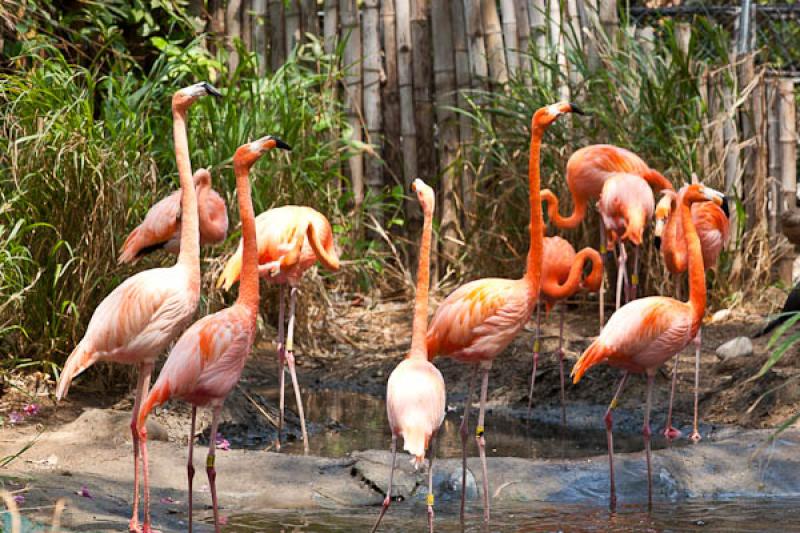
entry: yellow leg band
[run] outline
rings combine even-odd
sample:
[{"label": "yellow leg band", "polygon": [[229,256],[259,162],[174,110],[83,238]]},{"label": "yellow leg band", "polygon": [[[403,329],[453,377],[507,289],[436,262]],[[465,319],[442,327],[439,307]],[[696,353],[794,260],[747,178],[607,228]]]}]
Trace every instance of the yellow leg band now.
[{"label": "yellow leg band", "polygon": [[484,426],[477,426],[476,431],[476,437],[482,437],[484,434]]},{"label": "yellow leg band", "polygon": [[434,504],[435,499],[433,493],[428,493],[426,499],[427,505],[432,507]]},{"label": "yellow leg band", "polygon": [[214,468],[215,464],[215,455],[208,455],[207,458],[206,464],[207,468]]},{"label": "yellow leg band", "polygon": [[633,285],[638,285],[639,281],[638,275],[634,274],[631,278],[631,281]]},{"label": "yellow leg band", "polygon": [[609,406],[612,410],[616,408],[618,404],[618,403],[617,399],[613,399]]},{"label": "yellow leg band", "polygon": [[537,339],[534,344],[533,350],[538,353],[540,350],[540,341]]},{"label": "yellow leg band", "polygon": [[607,251],[606,245],[605,244],[601,244],[600,247],[600,252],[601,254],[605,254]]}]

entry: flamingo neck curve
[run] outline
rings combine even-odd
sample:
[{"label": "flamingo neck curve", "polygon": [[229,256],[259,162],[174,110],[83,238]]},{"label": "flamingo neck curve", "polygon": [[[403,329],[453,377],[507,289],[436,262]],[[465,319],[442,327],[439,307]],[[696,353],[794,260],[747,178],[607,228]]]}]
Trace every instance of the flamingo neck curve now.
[{"label": "flamingo neck curve", "polygon": [[542,266],[544,230],[540,188],[540,157],[541,143],[545,128],[534,124],[532,128],[529,154],[529,196],[530,218],[529,232],[530,244],[527,256],[525,273],[523,278],[527,285],[530,300],[535,301],[539,296],[541,285],[541,274]]},{"label": "flamingo neck curve", "polygon": [[426,342],[430,277],[430,255],[432,236],[433,205],[423,205],[424,218],[417,276],[417,281],[413,322],[411,347],[408,358],[417,358],[428,361],[428,355]]},{"label": "flamingo neck curve", "polygon": [[242,266],[238,296],[236,302],[245,306],[252,311],[254,318],[258,310],[259,298],[258,255],[256,239],[255,216],[252,202],[249,178],[249,166],[238,161],[234,160],[234,171],[236,179],[236,189],[242,227],[242,237],[243,245]]},{"label": "flamingo neck curve", "polygon": [[199,226],[197,194],[195,189],[189,154],[188,139],[186,123],[186,109],[180,106],[173,105],[173,127],[174,147],[182,194],[181,199],[181,223],[180,248],[178,263],[189,269],[192,278],[199,287],[200,277],[199,252]]},{"label": "flamingo neck curve", "polygon": [[681,219],[685,233],[688,255],[689,299],[689,304],[692,309],[693,323],[699,326],[705,313],[706,299],[706,291],[704,265],[700,241],[694,224],[692,220],[690,206],[681,201],[679,205]]}]

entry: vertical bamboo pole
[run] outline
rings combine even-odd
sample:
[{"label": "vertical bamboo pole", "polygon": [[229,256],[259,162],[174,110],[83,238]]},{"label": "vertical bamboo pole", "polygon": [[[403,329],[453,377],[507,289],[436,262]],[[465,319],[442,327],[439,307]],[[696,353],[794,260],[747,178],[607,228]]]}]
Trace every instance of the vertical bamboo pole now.
[{"label": "vertical bamboo pole", "polygon": [[766,139],[767,134],[766,91],[766,79],[762,71],[757,84],[754,88],[752,99],[752,105],[754,121],[755,149],[755,162],[753,206],[755,216],[758,226],[765,222],[767,212],[766,208],[768,168],[768,157]]},{"label": "vertical bamboo pole", "polygon": [[318,13],[318,5],[317,0],[302,0],[302,35],[308,34],[315,35],[319,35],[320,31]]},{"label": "vertical bamboo pole", "polygon": [[[467,38],[467,28],[464,9],[464,3],[460,0],[450,2],[450,11],[452,19],[452,27],[456,74],[456,81],[458,89],[457,98],[458,108],[467,109],[467,101],[465,93],[471,86],[470,59]],[[459,134],[460,140],[459,157],[460,161],[459,168],[461,179],[462,219],[464,231],[470,232],[475,215],[475,175],[469,159],[472,140],[472,126],[469,117],[463,114],[459,114]]]},{"label": "vertical bamboo pole", "polygon": [[[514,0],[515,16],[517,26],[519,54],[519,67],[522,73],[528,73],[531,69],[531,64],[529,56],[530,50],[530,33],[529,0]],[[531,86],[532,82],[531,76],[523,74],[526,86]]]},{"label": "vertical bamboo pole", "polygon": [[558,66],[559,75],[553,82],[561,100],[569,100],[569,88],[566,82],[568,78],[568,72],[562,32],[562,18],[560,0],[549,0],[548,8],[550,48],[555,55],[553,59]]},{"label": "vertical bamboo pole", "polygon": [[258,72],[260,76],[264,76],[267,69],[267,41],[266,37],[267,31],[267,0],[253,0],[253,10],[254,18],[252,26],[253,49],[256,54],[258,63]]},{"label": "vertical bamboo pole", "polygon": [[286,49],[287,55],[292,53],[297,45],[301,40],[301,28],[300,21],[301,17],[299,0],[288,0],[285,9],[285,29]]},{"label": "vertical bamboo pole", "polygon": [[385,78],[382,88],[381,100],[383,107],[384,151],[385,169],[398,184],[405,185],[403,163],[401,150],[401,119],[397,64],[398,57],[397,48],[396,23],[395,0],[382,0],[380,5],[384,56],[384,72]]},{"label": "vertical bamboo pole", "polygon": [[[396,14],[397,62],[399,95],[400,99],[401,126],[405,191],[409,188],[414,179],[418,178],[417,155],[417,146],[413,84],[412,61],[411,12],[411,0],[395,0]],[[415,203],[408,198],[405,204],[406,218],[415,225],[419,224],[420,216]]]},{"label": "vertical bamboo pole", "polygon": [[220,45],[224,46],[225,22],[225,11],[224,0],[209,0],[208,5],[210,20],[210,27],[212,38],[209,44],[209,49],[212,54],[216,54],[217,49]]},{"label": "vertical bamboo pole", "polygon": [[[417,167],[418,177],[436,176],[436,154],[433,134],[434,128],[434,119],[432,91],[433,77],[431,32],[430,23],[430,0],[411,0],[411,30],[412,46],[411,50],[412,64],[413,92],[417,158]],[[415,235],[418,228],[413,224],[407,228]],[[419,213],[420,211],[415,203],[414,212]]]},{"label": "vertical bamboo pole", "polygon": [[584,43],[584,50],[586,55],[588,68],[592,73],[600,66],[600,62],[598,44],[599,33],[604,31],[599,18],[599,11],[598,0],[579,0],[578,9],[581,20]]},{"label": "vertical bamboo pole", "polygon": [[464,11],[471,72],[472,87],[476,89],[488,90],[488,66],[487,62],[483,28],[480,5],[480,0],[464,0]]},{"label": "vertical bamboo pole", "polygon": [[566,0],[566,20],[569,24],[562,24],[562,27],[567,26],[569,31],[563,37],[566,59],[568,66],[569,78],[571,86],[576,86],[581,82],[579,71],[576,65],[573,65],[571,57],[576,57],[583,51],[583,37],[581,27],[581,22],[578,5],[578,0]]},{"label": "vertical bamboo pole", "polygon": [[768,155],[769,159],[768,168],[768,229],[770,237],[778,234],[778,219],[783,201],[781,187],[781,163],[780,136],[778,115],[779,111],[778,82],[774,79],[769,79],[767,86],[767,133]]},{"label": "vertical bamboo pole", "polygon": [[[363,32],[363,93],[364,119],[368,137],[366,142],[379,148],[382,143],[382,119],[380,93],[381,63],[380,25],[379,0],[365,0],[362,14]],[[376,220],[383,226],[382,212],[376,200],[382,191],[384,185],[383,181],[382,162],[375,154],[370,154],[366,161],[365,168],[365,181],[369,194],[373,197],[373,201],[369,205],[373,206],[372,213]]]},{"label": "vertical bamboo pole", "polygon": [[240,14],[241,28],[242,42],[245,48],[249,51],[253,50],[252,19],[252,14],[253,10],[252,5],[253,0],[241,0]]},{"label": "vertical bamboo pole", "polygon": [[692,31],[692,25],[688,23],[678,23],[674,26],[675,35],[679,48],[684,55],[688,57]]},{"label": "vertical bamboo pole", "polygon": [[544,59],[547,51],[547,0],[530,0],[529,5],[530,29],[531,38],[534,43],[534,47],[536,54],[539,59]]},{"label": "vertical bamboo pole", "polygon": [[509,76],[515,77],[520,68],[519,43],[515,4],[514,0],[500,0],[502,20],[502,33],[505,46],[507,67]]},{"label": "vertical bamboo pole", "polygon": [[456,265],[458,256],[458,221],[456,191],[456,170],[455,166],[459,144],[459,125],[455,114],[451,109],[456,103],[455,91],[456,87],[456,80],[453,31],[452,20],[447,0],[432,0],[432,25],[436,30],[433,34],[434,56],[434,70],[437,124],[440,132],[439,152],[441,175],[441,193],[442,201],[440,235],[442,253],[447,264]]},{"label": "vertical bamboo pole", "polygon": [[327,54],[333,53],[334,50],[338,41],[339,26],[338,13],[338,0],[325,0],[324,9],[324,18],[323,22],[324,26],[323,30],[324,38],[324,48]]},{"label": "vertical bamboo pole", "polygon": [[508,79],[508,71],[506,63],[502,30],[497,9],[497,5],[495,0],[481,0],[481,10],[490,78],[494,84],[503,85],[507,83]]},{"label": "vertical bamboo pole", "polygon": [[617,0],[598,0],[598,11],[600,23],[607,38],[611,43],[615,43],[615,37],[619,27],[619,20],[617,4]]},{"label": "vertical bamboo pole", "polygon": [[234,44],[236,39],[241,39],[241,32],[240,11],[243,0],[228,0],[225,12],[225,30],[228,52],[229,50],[228,64],[228,68],[231,73],[238,67],[239,59]]},{"label": "vertical bamboo pole", "polygon": [[[339,8],[343,37],[346,41],[343,57],[345,68],[345,93],[348,122],[351,129],[351,139],[359,142],[363,141],[362,127],[360,118],[362,101],[362,70],[361,57],[362,53],[361,36],[356,0],[340,0]],[[363,155],[359,153],[348,160],[356,210],[361,207],[364,197],[364,168]]]},{"label": "vertical bamboo pole", "polygon": [[[757,148],[755,143],[749,142],[755,140],[756,132],[754,111],[755,91],[753,91],[740,112],[741,137],[745,144],[741,151],[742,179],[742,195],[746,216],[746,229],[752,229],[756,219],[754,191],[753,187],[756,169],[756,154]],[[742,88],[748,87],[755,77],[755,59],[752,53],[743,57],[739,67],[738,77],[739,81],[738,86]]]},{"label": "vertical bamboo pole", "polygon": [[285,61],[287,52],[286,49],[284,15],[284,0],[268,0],[269,21],[270,59],[270,65],[273,72],[278,70],[282,66]]},{"label": "vertical bamboo pole", "polygon": [[796,115],[796,105],[794,97],[794,81],[790,78],[784,78],[779,81],[778,87],[779,107],[779,137],[781,157],[780,169],[781,175],[781,186],[783,194],[783,201],[782,210],[795,211],[797,188],[796,162],[797,158]]}]

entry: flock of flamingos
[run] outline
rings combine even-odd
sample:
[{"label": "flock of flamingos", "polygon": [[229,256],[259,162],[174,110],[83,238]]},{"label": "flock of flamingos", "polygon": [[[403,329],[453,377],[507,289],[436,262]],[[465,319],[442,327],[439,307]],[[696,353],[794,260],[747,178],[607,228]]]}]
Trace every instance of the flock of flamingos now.
[{"label": "flock of flamingos", "polygon": [[[519,279],[480,279],[461,286],[443,301],[428,324],[429,265],[435,197],[433,190],[418,178],[412,185],[424,212],[411,343],[407,357],[390,374],[387,386],[387,412],[391,430],[392,467],[388,489],[374,531],[390,505],[398,436],[418,467],[428,458],[428,524],[433,531],[432,442],[445,416],[445,383],[439,370],[430,361],[437,355],[451,357],[472,367],[461,427],[463,466],[461,512],[463,517],[469,410],[478,372],[481,376],[480,407],[475,435],[482,465],[484,520],[488,522],[490,510],[484,427],[489,371],[495,358],[512,342],[537,308],[537,328],[531,382],[532,396],[539,353],[539,300],[549,309],[582,288],[600,292],[600,334],[576,362],[571,374],[576,384],[590,368],[602,362],[625,371],[605,415],[609,454],[611,505],[615,505],[613,458],[612,413],[630,373],[643,373],[648,377],[643,429],[648,471],[649,502],[652,498],[649,424],[654,376],[658,368],[694,341],[698,373],[700,330],[706,302],[705,269],[713,266],[729,234],[727,207],[722,194],[695,182],[675,192],[670,182],[629,151],[609,145],[592,145],[579,150],[568,161],[566,177],[575,208],[568,218],[558,214],[558,198],[548,190],[540,191],[540,145],[547,128],[565,113],[584,114],[577,106],[564,102],[539,108],[532,117],[529,166],[530,244],[524,275]],[[215,461],[216,434],[222,403],[238,381],[255,338],[260,277],[280,285],[278,342],[281,424],[283,419],[285,364],[291,376],[307,452],[308,442],[292,350],[297,281],[318,260],[331,271],[340,268],[330,224],[324,216],[310,207],[283,206],[254,217],[248,171],[268,150],[292,148],[276,137],[266,136],[239,147],[232,158],[243,237],[217,283],[227,289],[239,281],[239,293],[234,305],[204,317],[187,328],[200,299],[200,245],[221,242],[228,232],[225,202],[212,188],[208,171],[201,169],[192,175],[186,123],[187,110],[202,96],[222,97],[214,87],[204,81],[177,91],[172,99],[174,145],[181,189],[153,206],[140,226],[126,239],[119,260],[127,263],[160,248],[179,255],[174,267],[145,270],[124,281],[96,308],[84,336],[67,360],[57,386],[57,399],[65,397],[73,379],[98,360],[137,365],[139,371],[131,425],[134,453],[134,496],[130,532],[151,532],[146,420],[154,408],[175,397],[193,405],[188,453],[189,532],[192,514],[193,445],[197,407],[210,407],[213,413],[206,468],[213,505],[215,528],[219,532]],[[656,239],[670,273],[688,272],[689,301],[662,296],[636,299],[638,253],[645,227],[655,213]],[[561,237],[545,237],[542,202],[548,203],[549,220],[561,228],[573,228],[585,217],[588,201],[595,199],[602,218],[600,252],[587,247],[578,253]],[[603,256],[616,248],[618,259],[616,297],[617,310],[603,327]],[[150,388],[151,375],[159,355],[177,338],[154,385]],[[138,522],[140,463],[143,476],[143,525]],[[559,345],[562,415],[565,420],[563,353]],[[626,242],[633,247],[633,273],[627,273]],[[671,439],[680,436],[667,419],[666,435]],[[696,397],[693,440],[699,439]],[[285,323],[286,290],[289,294],[289,322]],[[656,206],[652,189],[664,193]],[[584,263],[592,262],[591,272],[583,277]]]}]

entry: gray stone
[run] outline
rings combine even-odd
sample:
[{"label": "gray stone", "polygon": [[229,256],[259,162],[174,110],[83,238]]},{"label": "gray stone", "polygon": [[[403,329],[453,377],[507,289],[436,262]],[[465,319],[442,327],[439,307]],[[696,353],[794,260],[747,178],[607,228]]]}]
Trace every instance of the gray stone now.
[{"label": "gray stone", "polygon": [[753,346],[751,340],[747,337],[742,336],[733,339],[725,343],[717,348],[716,353],[719,358],[724,361],[740,357],[749,356],[753,354]]}]

